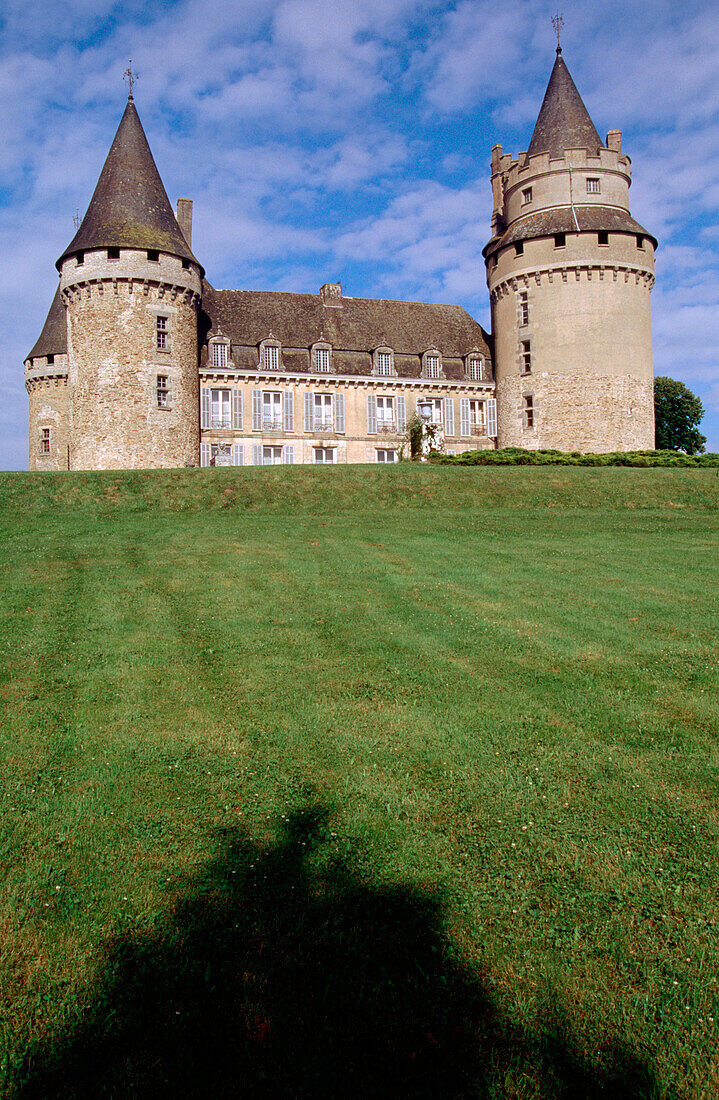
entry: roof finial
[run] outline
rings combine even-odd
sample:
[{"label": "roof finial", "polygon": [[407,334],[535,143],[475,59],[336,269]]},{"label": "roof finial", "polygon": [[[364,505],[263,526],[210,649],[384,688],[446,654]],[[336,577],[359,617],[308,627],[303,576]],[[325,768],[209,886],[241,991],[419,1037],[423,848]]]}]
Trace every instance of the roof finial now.
[{"label": "roof finial", "polygon": [[563,15],[558,10],[552,18],[552,22],[557,39],[557,47],[556,51],[559,55],[562,52],[560,40],[562,29],[564,25]]},{"label": "roof finial", "polygon": [[123,78],[129,89],[129,99],[133,100],[133,91],[134,85],[138,77],[138,73],[132,71],[132,62],[129,58],[128,68],[123,72]]}]

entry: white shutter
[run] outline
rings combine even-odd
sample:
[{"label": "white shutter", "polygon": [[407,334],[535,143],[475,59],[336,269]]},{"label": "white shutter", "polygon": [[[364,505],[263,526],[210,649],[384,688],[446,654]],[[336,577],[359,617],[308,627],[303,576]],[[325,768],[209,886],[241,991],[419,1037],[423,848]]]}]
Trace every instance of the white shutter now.
[{"label": "white shutter", "polygon": [[345,397],[343,393],[336,393],[334,397],[334,424],[336,433],[345,433]]},{"label": "white shutter", "polygon": [[232,389],[232,426],[234,430],[243,430],[243,394],[241,389]]},{"label": "white shutter", "polygon": [[304,431],[308,433],[313,431],[313,394],[307,391],[304,395],[303,408],[304,406]]},{"label": "white shutter", "polygon": [[455,432],[454,399],[450,397],[446,397],[444,400],[444,427],[445,435],[454,436]]},{"label": "white shutter", "polygon": [[262,390],[253,389],[252,394],[252,431],[262,431]]},{"label": "white shutter", "polygon": [[203,386],[201,389],[201,427],[204,429],[209,429],[211,425],[211,389]]},{"label": "white shutter", "polygon": [[404,432],[406,428],[406,399],[404,395],[398,395],[396,399],[397,405],[397,429],[398,433]]},{"label": "white shutter", "polygon": [[244,466],[244,446],[239,443],[234,443],[232,450],[232,466]]},{"label": "white shutter", "polygon": [[377,434],[377,429],[376,394],[367,394],[367,430],[368,434]]},{"label": "white shutter", "polygon": [[211,447],[209,443],[201,443],[200,454],[201,461],[200,462],[201,467],[209,467],[211,460]]},{"label": "white shutter", "polygon": [[289,445],[284,447],[284,464],[294,464],[294,445]]},{"label": "white shutter", "polygon": [[294,392],[291,390],[285,390],[283,394],[283,427],[286,432],[294,432]]},{"label": "white shutter", "polygon": [[497,403],[496,399],[488,399],[486,403],[486,412],[487,434],[490,438],[497,438]]},{"label": "white shutter", "polygon": [[469,398],[460,398],[460,436],[466,437],[470,435],[470,409]]},{"label": "white shutter", "polygon": [[255,466],[263,464],[263,449],[261,444],[253,444],[252,451],[253,456],[252,461]]}]

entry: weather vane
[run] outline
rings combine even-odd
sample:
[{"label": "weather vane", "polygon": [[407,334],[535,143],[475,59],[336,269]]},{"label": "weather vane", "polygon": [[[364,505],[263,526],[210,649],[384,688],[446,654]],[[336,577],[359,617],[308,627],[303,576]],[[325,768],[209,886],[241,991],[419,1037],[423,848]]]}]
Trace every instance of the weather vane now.
[{"label": "weather vane", "polygon": [[123,78],[129,89],[129,95],[132,99],[134,85],[138,77],[137,72],[133,72],[131,59],[129,59],[128,67],[123,74]]},{"label": "weather vane", "polygon": [[558,10],[551,20],[554,28],[557,39],[557,49],[561,51],[561,41],[560,43],[561,32],[564,25],[563,16]]},{"label": "weather vane", "polygon": [[75,229],[78,229],[80,222],[79,209],[77,206],[72,218]]}]

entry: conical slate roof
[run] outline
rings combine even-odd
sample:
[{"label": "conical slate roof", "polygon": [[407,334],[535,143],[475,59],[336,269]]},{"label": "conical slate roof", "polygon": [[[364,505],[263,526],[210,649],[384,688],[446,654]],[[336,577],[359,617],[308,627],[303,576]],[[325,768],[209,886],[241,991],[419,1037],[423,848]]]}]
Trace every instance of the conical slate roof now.
[{"label": "conical slate roof", "polygon": [[85,216],[73,240],[57,262],[58,269],[68,256],[83,250],[113,247],[158,250],[197,262],[189,248],[175,217],[156,166],[133,100],[130,96]]},{"label": "conical slate roof", "polygon": [[59,283],[57,288],[41,333],[33,348],[25,358],[30,359],[67,353],[67,329],[65,308],[60,295],[60,288]]},{"label": "conical slate roof", "polygon": [[547,152],[554,157],[561,157],[565,150],[577,148],[595,152],[604,146],[562,57],[561,47],[558,47],[554,65],[528,150],[528,156]]}]

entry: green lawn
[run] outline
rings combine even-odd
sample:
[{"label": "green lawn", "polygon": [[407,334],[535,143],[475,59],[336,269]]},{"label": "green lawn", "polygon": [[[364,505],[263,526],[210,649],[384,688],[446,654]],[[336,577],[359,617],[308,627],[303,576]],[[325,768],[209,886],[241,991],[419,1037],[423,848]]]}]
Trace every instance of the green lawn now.
[{"label": "green lawn", "polygon": [[1,700],[0,1095],[38,1097],[715,1097],[719,1092],[719,883],[717,590],[719,478],[715,470],[419,467],[302,468],[67,475],[0,474]]}]

